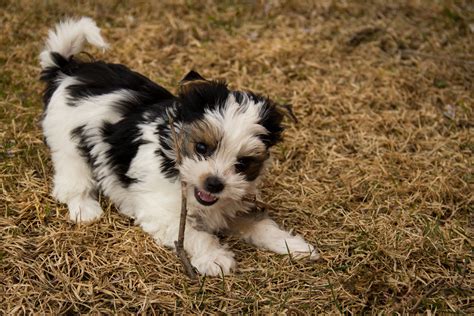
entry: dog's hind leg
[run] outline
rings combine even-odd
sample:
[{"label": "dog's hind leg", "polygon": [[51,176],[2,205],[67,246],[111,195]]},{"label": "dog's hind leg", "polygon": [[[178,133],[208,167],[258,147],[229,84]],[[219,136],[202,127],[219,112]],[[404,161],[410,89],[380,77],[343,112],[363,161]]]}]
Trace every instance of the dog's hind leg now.
[{"label": "dog's hind leg", "polygon": [[53,196],[60,201],[68,205],[70,220],[74,222],[87,222],[95,220],[101,216],[102,210],[96,196],[96,185],[90,169],[85,160],[75,148],[62,149],[56,152],[52,147],[52,156],[55,171],[54,180]]},{"label": "dog's hind leg", "polygon": [[[61,133],[57,132],[51,133],[47,133],[47,141],[51,151],[54,168],[53,195],[57,200],[68,205],[70,220],[74,222],[88,222],[98,218],[102,215],[102,210],[96,196],[97,188],[91,169],[77,142],[80,130],[76,129],[68,133]],[[51,124],[50,119],[47,114],[43,123],[47,127]],[[46,127],[45,131],[51,131]],[[56,126],[59,125],[56,121]]]},{"label": "dog's hind leg", "polygon": [[91,172],[84,160],[78,153],[72,155],[62,152],[60,153],[53,153],[54,169],[55,167],[53,196],[60,201],[68,205],[70,220],[74,222],[87,222],[95,220],[101,216],[102,210],[96,198],[96,190],[94,181],[93,181]]}]

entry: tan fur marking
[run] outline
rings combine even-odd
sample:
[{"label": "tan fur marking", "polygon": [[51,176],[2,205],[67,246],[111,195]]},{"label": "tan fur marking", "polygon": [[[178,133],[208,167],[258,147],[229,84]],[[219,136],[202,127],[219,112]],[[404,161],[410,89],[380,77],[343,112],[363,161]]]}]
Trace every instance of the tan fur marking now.
[{"label": "tan fur marking", "polygon": [[222,136],[220,132],[216,127],[211,125],[204,121],[199,121],[191,124],[186,130],[186,139],[184,143],[183,150],[183,154],[187,156],[192,156],[196,154],[195,149],[195,144],[201,142],[206,144],[211,151],[215,150]]},{"label": "tan fur marking", "polygon": [[203,80],[194,80],[190,81],[182,82],[179,87],[179,93],[181,94],[185,94],[197,87],[199,85],[204,85],[209,84],[209,81]]}]

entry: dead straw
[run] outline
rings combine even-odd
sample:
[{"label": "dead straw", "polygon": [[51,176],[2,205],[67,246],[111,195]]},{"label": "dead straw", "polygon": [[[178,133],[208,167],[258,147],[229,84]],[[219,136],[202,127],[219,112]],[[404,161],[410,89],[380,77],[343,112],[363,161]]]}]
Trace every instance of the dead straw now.
[{"label": "dead straw", "polygon": [[[474,52],[472,37],[472,9],[468,1],[380,1],[260,1],[244,2],[205,1],[125,1],[109,6],[107,1],[36,1],[33,7],[29,2],[6,0],[0,6],[2,33],[0,42],[0,314],[299,314],[474,314],[473,220],[473,145],[472,131],[474,95],[472,65],[437,57],[472,59]],[[272,149],[273,162],[260,187],[259,198],[273,206],[271,216],[279,225],[300,235],[319,248],[322,260],[308,264],[253,247],[232,237],[222,237],[236,255],[237,269],[232,275],[191,282],[175,252],[161,246],[128,218],[120,214],[106,198],[102,199],[104,217],[92,224],[79,227],[67,221],[67,207],[50,197],[53,172],[51,160],[40,129],[42,84],[38,80],[38,56],[49,28],[62,17],[83,15],[94,17],[112,48],[105,54],[87,47],[95,59],[124,64],[171,90],[190,69],[196,69],[208,79],[226,79],[232,88],[253,91],[290,102],[300,123],[287,125],[283,142]],[[362,39],[358,45],[346,48],[348,39],[358,36],[358,30],[376,26],[387,30]],[[437,58],[420,57],[400,58],[401,49],[434,54]]]}]

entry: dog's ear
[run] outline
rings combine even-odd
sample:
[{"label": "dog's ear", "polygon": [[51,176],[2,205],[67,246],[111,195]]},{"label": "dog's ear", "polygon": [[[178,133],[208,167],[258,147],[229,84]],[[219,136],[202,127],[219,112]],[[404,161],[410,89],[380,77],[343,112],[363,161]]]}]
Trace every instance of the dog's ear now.
[{"label": "dog's ear", "polygon": [[284,129],[282,123],[284,115],[280,108],[282,107],[268,99],[265,101],[267,101],[262,109],[262,117],[259,123],[266,128],[269,134],[262,135],[261,138],[264,143],[268,148],[273,146],[282,140],[282,133]]},{"label": "dog's ear", "polygon": [[186,75],[180,82],[180,84],[183,84],[198,80],[203,81],[207,81],[206,79],[202,77],[199,73],[193,70],[190,70]]},{"label": "dog's ear", "polygon": [[209,83],[209,81],[202,77],[200,74],[193,70],[191,70],[191,71],[187,73],[185,77],[180,81],[179,86],[179,93],[181,94],[185,94],[189,92],[195,88]]},{"label": "dog's ear", "polygon": [[224,81],[214,80],[208,80],[204,78],[198,73],[194,71],[190,71],[180,82],[178,90],[178,95],[180,102],[185,106],[181,107],[183,110],[181,114],[184,121],[192,120],[203,114],[206,109],[213,108],[222,104],[227,99],[230,92],[227,87],[226,83]]}]

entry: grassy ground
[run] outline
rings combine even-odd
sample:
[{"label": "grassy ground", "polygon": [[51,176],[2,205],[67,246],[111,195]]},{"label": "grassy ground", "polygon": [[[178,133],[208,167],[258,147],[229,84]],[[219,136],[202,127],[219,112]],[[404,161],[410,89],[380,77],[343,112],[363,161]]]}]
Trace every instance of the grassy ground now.
[{"label": "grassy ground", "polygon": [[[126,313],[166,311],[216,313],[252,312],[321,313],[356,312],[439,312],[474,313],[473,246],[473,175],[474,27],[474,5],[468,1],[319,1],[312,4],[299,4],[307,1],[252,1],[236,4],[231,1],[180,1],[153,5],[122,1],[97,4],[90,2],[23,1],[0,1],[0,180],[0,314],[33,312],[42,313],[85,312]],[[96,57],[126,64],[175,92],[180,77],[193,68],[207,77],[226,79],[233,88],[247,88],[267,94],[279,101],[292,103],[300,123],[287,122],[286,141],[275,149],[275,162],[263,185],[264,200],[276,206],[271,215],[285,227],[300,234],[319,247],[323,258],[315,263],[291,261],[288,257],[271,254],[233,240],[227,240],[236,251],[239,270],[227,278],[203,278],[194,283],[187,279],[174,252],[160,247],[105,201],[106,215],[98,222],[81,228],[66,221],[66,209],[49,196],[52,168],[39,126],[42,109],[37,57],[49,28],[62,17],[88,15],[97,20],[112,48],[105,54],[89,49]]]}]

